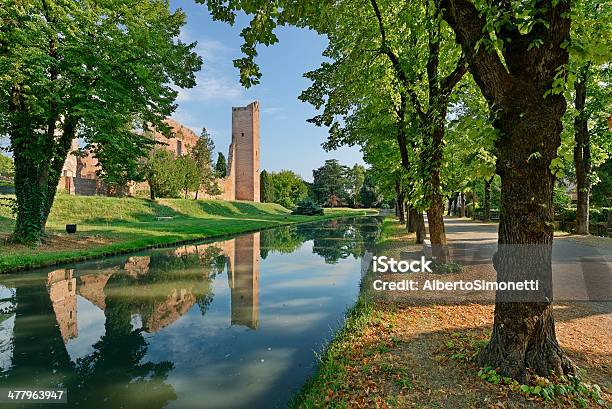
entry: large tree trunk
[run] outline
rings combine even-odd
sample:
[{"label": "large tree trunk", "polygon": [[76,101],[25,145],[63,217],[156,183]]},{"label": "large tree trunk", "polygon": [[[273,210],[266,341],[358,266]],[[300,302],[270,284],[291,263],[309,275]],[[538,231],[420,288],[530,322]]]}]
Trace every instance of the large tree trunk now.
[{"label": "large tree trunk", "polygon": [[484,193],[484,221],[488,222],[491,218],[491,214],[490,210],[491,204],[491,186],[494,179],[494,177],[489,178],[491,179],[485,180]]},{"label": "large tree trunk", "polygon": [[443,216],[444,218],[444,200],[441,192],[440,169],[442,161],[442,150],[445,126],[444,122],[446,115],[445,109],[446,107],[445,102],[439,102],[442,112],[434,120],[432,124],[431,149],[430,166],[429,167],[430,177],[428,189],[428,197],[429,207],[427,211],[429,234],[432,247],[432,255],[441,262],[446,262],[448,258],[448,251]]},{"label": "large tree trunk", "polygon": [[[502,40],[501,54],[478,45],[484,39],[490,39],[487,17],[470,0],[442,0],[443,17],[452,28],[468,59],[470,72],[496,116],[493,125],[500,134],[496,143],[498,153],[497,172],[501,177],[502,195],[497,253],[494,259],[498,282],[528,279],[541,279],[539,297],[529,301],[510,302],[500,291],[496,295],[493,332],[490,342],[479,355],[479,363],[499,368],[502,375],[525,381],[529,366],[541,375],[570,373],[575,369],[559,346],[556,338],[551,303],[552,275],[551,258],[553,235],[553,211],[552,202],[554,179],[549,167],[560,144],[561,119],[566,107],[564,98],[551,89],[562,68],[570,61],[566,45],[570,35],[570,1],[536,1],[534,5],[539,11],[539,18],[529,33],[523,33],[515,21],[510,20],[497,31]],[[509,4],[501,3],[500,10],[506,12]],[[540,42],[539,47],[532,47],[537,38]]]},{"label": "large tree trunk", "polygon": [[591,186],[589,179],[589,175],[591,171],[590,142],[587,113],[585,111],[585,106],[587,90],[587,85],[588,65],[581,69],[577,80],[575,83],[575,106],[577,113],[574,122],[574,133],[575,137],[574,154],[574,160],[576,176],[577,192],[576,233],[583,235],[589,235],[589,199]]},{"label": "large tree trunk", "polygon": [[416,235],[416,244],[423,244],[425,240],[426,235],[426,231],[424,219],[422,211],[415,210],[414,217],[414,224]]},{"label": "large tree trunk", "polygon": [[466,216],[466,195],[462,192],[461,191],[460,198],[460,217],[465,218]]},{"label": "large tree trunk", "polygon": [[[556,339],[552,307],[552,271],[551,260],[553,236],[553,199],[554,177],[549,168],[559,146],[562,127],[560,119],[566,105],[561,97],[552,97],[545,100],[524,94],[519,95],[524,105],[526,101],[533,101],[528,106],[522,105],[522,109],[502,112],[494,124],[505,135],[497,140],[498,156],[497,170],[502,179],[502,195],[498,242],[498,250],[494,258],[498,282],[519,282],[525,280],[539,280],[539,290],[526,296],[526,292],[497,293],[492,338],[479,357],[479,364],[500,368],[501,374],[525,382],[528,376],[527,368],[532,368],[538,375],[547,376],[552,371],[558,374],[570,373],[573,369],[571,362],[562,351]],[[541,157],[534,159],[532,154],[537,151]]]},{"label": "large tree trunk", "polygon": [[420,218],[419,215],[419,211],[413,206],[412,205],[409,209],[409,221],[408,232],[417,232],[419,227],[419,223],[422,222],[424,223],[422,216]]},{"label": "large tree trunk", "polygon": [[50,162],[49,173],[47,184],[47,198],[43,214],[42,225],[43,235],[46,225],[51,209],[55,199],[59,182],[64,164],[72,146],[72,142],[75,136],[78,119],[70,117],[66,119],[63,128],[63,134],[54,145],[53,157]]},{"label": "large tree trunk", "polygon": [[16,243],[33,244],[40,241],[44,228],[43,219],[48,199],[47,195],[49,172],[48,160],[33,157],[32,152],[35,148],[29,145],[24,137],[13,135],[11,144],[13,148],[13,152],[15,167],[15,191],[17,203],[17,216],[12,241]]}]

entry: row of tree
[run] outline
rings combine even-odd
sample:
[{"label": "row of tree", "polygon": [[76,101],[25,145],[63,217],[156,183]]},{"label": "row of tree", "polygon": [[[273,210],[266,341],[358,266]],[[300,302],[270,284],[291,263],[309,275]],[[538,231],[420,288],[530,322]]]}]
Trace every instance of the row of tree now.
[{"label": "row of tree", "polygon": [[238,11],[254,16],[244,33],[243,57],[234,61],[245,87],[259,83],[261,73],[255,59],[259,42],[268,45],[277,41],[276,26],[289,24],[309,28],[327,36],[329,44],[324,53],[326,59],[319,68],[305,74],[313,83],[299,98],[323,110],[310,121],[331,130],[325,148],[332,149],[344,145],[359,145],[381,191],[394,192],[401,216],[407,202],[410,213],[422,227],[422,212],[427,211],[430,237],[436,258],[446,260],[446,236],[443,218],[445,193],[465,193],[475,183],[484,181],[487,193],[498,174],[501,188],[499,235],[495,266],[499,281],[513,281],[543,276],[543,293],[536,303],[496,301],[492,339],[479,355],[479,363],[499,369],[500,374],[525,382],[529,368],[541,375],[574,373],[574,366],[556,341],[551,303],[551,259],[553,235],[553,193],[567,166],[564,149],[573,153],[580,217],[588,227],[588,196],[593,181],[594,147],[601,148],[604,158],[610,156],[611,137],[605,123],[609,114],[610,80],[611,9],[593,0],[539,0],[527,2],[452,0],[423,0],[404,2],[389,0],[314,2],[306,0],[279,0],[272,6],[265,0],[238,0],[225,5],[215,1],[197,0],[206,4],[216,18],[232,23]]},{"label": "row of tree", "polygon": [[[421,222],[423,210],[427,212],[431,241],[443,260],[446,238],[443,217],[445,192],[465,192],[472,180],[487,181],[499,174],[501,191],[499,240],[496,268],[499,279],[509,281],[536,276],[550,277],[553,233],[553,191],[568,167],[574,170],[578,194],[579,232],[588,227],[589,192],[596,179],[595,167],[610,157],[610,135],[606,123],[610,98],[611,8],[592,0],[538,0],[526,2],[453,0],[421,0],[405,2],[390,0],[315,2],[308,0],[237,0],[230,2],[196,0],[206,4],[215,18],[233,24],[239,11],[254,17],[243,33],[245,57],[234,60],[245,86],[256,84],[262,75],[255,61],[258,43],[269,45],[277,41],[274,31],[279,24],[307,27],[327,36],[326,61],[317,69],[306,74],[313,84],[299,97],[324,111],[310,120],[331,130],[325,148],[332,149],[342,145],[360,145],[376,186],[386,196],[395,191],[398,207],[408,203],[410,218]],[[186,17],[180,8],[172,12],[167,1],[84,0],[79,2],[24,0],[18,4],[3,0],[0,15],[0,135],[8,135],[15,166],[17,219],[12,241],[32,244],[40,241],[55,195],[61,171],[74,137],[82,138],[99,160],[109,180],[126,180],[153,148],[153,142],[134,130],[154,128],[168,134],[170,130],[163,120],[175,110],[176,87],[192,87],[203,60],[194,53],[195,43],[186,44],[178,38]],[[493,337],[480,356],[480,362],[500,369],[501,374],[524,380],[528,367],[543,375],[571,373],[574,367],[556,341],[550,300],[534,303],[496,303]],[[526,243],[540,250],[533,258],[515,250]],[[320,188],[321,198],[341,197],[342,191]]]},{"label": "row of tree", "polygon": [[331,159],[325,161],[324,165],[314,170],[312,183],[305,182],[298,174],[289,170],[283,170],[279,172],[268,172],[264,169],[260,175],[260,192],[262,202],[277,203],[289,209],[293,209],[303,198],[310,197],[314,202],[324,206],[332,207],[344,206],[356,208],[363,207],[374,207],[380,205],[383,199],[378,193],[371,174],[364,166],[357,164],[351,167],[340,164],[338,160]]}]

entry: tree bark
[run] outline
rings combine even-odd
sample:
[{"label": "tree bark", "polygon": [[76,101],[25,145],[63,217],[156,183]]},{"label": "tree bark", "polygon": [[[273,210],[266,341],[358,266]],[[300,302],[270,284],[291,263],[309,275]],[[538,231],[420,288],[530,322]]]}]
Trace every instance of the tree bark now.
[{"label": "tree bark", "polygon": [[491,179],[486,179],[485,181],[484,192],[484,221],[488,222],[491,218],[491,214],[490,210],[491,204],[491,186],[494,179],[494,177],[489,178]]},{"label": "tree bark", "polygon": [[429,233],[430,240],[432,247],[432,255],[441,262],[446,262],[448,258],[448,253],[444,222],[443,219],[443,204],[441,195],[436,195],[430,199],[430,207],[427,210]]},{"label": "tree bark", "polygon": [[405,223],[405,214],[404,207],[403,192],[400,199],[398,199],[398,218],[400,223]]},{"label": "tree bark", "polygon": [[11,135],[11,143],[15,166],[15,191],[17,203],[17,216],[12,241],[16,243],[34,244],[40,241],[44,229],[43,218],[48,200],[49,160],[45,158],[38,158],[34,153],[36,144],[45,144],[44,137],[40,136],[36,137],[34,132],[31,139],[16,130]]},{"label": "tree bark", "polygon": [[416,233],[416,244],[423,244],[426,236],[426,231],[424,219],[422,211],[415,210],[414,215],[414,225]]},{"label": "tree bark", "polygon": [[[500,176],[502,192],[497,253],[493,259],[498,282],[539,278],[541,290],[526,300],[511,300],[502,292],[497,291],[492,338],[478,356],[479,364],[499,368],[500,374],[525,382],[530,368],[540,375],[547,376],[553,371],[559,375],[574,372],[574,367],[557,342],[551,304],[552,290],[552,272],[551,259],[553,236],[553,209],[552,204],[554,177],[549,168],[560,144],[561,119],[566,107],[564,98],[557,93],[551,93],[551,87],[561,68],[569,62],[569,55],[564,44],[569,40],[570,26],[570,2],[536,1],[535,6],[541,10],[539,19],[528,34],[523,34],[514,20],[499,28],[498,38],[506,39],[502,46],[503,63],[499,54],[477,44],[491,35],[487,27],[486,15],[480,12],[470,0],[442,0],[443,18],[449,23],[468,58],[470,71],[495,115],[493,125],[500,135],[496,141],[497,155],[497,172]],[[538,47],[531,46],[535,40],[541,41]],[[502,9],[508,5],[501,3]]]},{"label": "tree bark", "polygon": [[[551,370],[558,374],[570,373],[573,369],[571,362],[562,351],[556,339],[551,303],[552,297],[552,270],[551,261],[553,234],[553,199],[554,177],[549,168],[551,160],[555,157],[560,141],[561,124],[560,117],[565,103],[561,98],[551,98],[554,102],[540,99],[522,111],[527,113],[522,116],[507,112],[501,113],[497,125],[507,137],[498,139],[498,169],[502,182],[502,195],[497,254],[493,257],[498,282],[538,279],[540,291],[527,300],[523,296],[509,300],[507,295],[502,292],[497,293],[492,339],[479,356],[479,364],[499,368],[502,374],[526,383],[528,377],[527,368],[531,368],[542,376],[548,376]],[[541,158],[535,160],[531,154],[536,151],[541,152]]]},{"label": "tree bark", "polygon": [[574,120],[574,134],[575,138],[574,153],[574,160],[576,176],[577,201],[576,222],[576,234],[589,235],[589,199],[591,187],[589,177],[591,170],[590,140],[587,114],[585,110],[585,106],[587,91],[588,65],[585,65],[580,71],[578,78],[575,83],[575,107],[577,114]]},{"label": "tree bark", "polygon": [[397,205],[396,215],[398,218],[400,223],[404,223],[405,221],[404,210],[404,200],[405,194],[399,181],[396,181],[396,207]]},{"label": "tree bark", "polygon": [[461,191],[460,198],[460,217],[465,218],[466,216],[466,195],[462,192]]},{"label": "tree bark", "polygon": [[440,169],[442,161],[442,151],[445,126],[444,122],[446,117],[446,102],[438,102],[440,110],[435,114],[430,127],[431,137],[430,136],[431,149],[429,157],[429,167],[430,177],[427,188],[427,197],[429,204],[427,211],[429,234],[432,247],[432,256],[444,263],[448,260],[448,253],[444,222],[444,200],[441,192]]},{"label": "tree bark", "polygon": [[42,229],[42,234],[44,234],[48,218],[55,199],[60,178],[63,167],[71,148],[73,139],[75,138],[78,119],[73,117],[69,117],[64,120],[62,135],[54,145],[53,157],[50,162],[49,175],[47,183],[47,198],[45,207],[43,212]]},{"label": "tree bark", "polygon": [[411,233],[415,232],[417,231],[418,213],[417,215],[418,212],[414,206],[409,206],[408,211],[408,224],[407,231]]}]

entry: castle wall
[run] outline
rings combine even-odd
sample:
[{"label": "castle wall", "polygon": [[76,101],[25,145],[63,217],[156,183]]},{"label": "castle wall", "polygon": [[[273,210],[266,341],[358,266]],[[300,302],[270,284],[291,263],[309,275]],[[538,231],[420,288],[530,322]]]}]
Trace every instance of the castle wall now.
[{"label": "castle wall", "polygon": [[74,338],[78,335],[77,320],[76,278],[73,277],[73,270],[63,269],[53,271],[48,274],[48,282],[47,282],[49,294],[62,338],[66,342],[70,339]]},{"label": "castle wall", "polygon": [[[185,245],[174,250],[174,256],[179,257],[194,254],[205,256],[211,247],[227,258],[226,271],[230,293],[230,321],[232,325],[242,325],[256,330],[259,323],[260,237],[260,233],[251,233],[221,242],[193,245]],[[106,310],[107,284],[113,274],[126,274],[132,278],[135,286],[129,289],[136,291],[152,291],[149,283],[141,287],[137,286],[140,278],[150,273],[151,264],[149,256],[134,256],[127,259],[122,269],[114,267],[108,269],[103,273],[86,273],[75,278],[75,271],[71,269],[58,269],[49,273],[47,279],[48,291],[64,343],[78,335],[77,308],[77,294],[91,302],[104,312]],[[207,280],[183,282],[184,286],[156,285],[156,300],[142,311],[136,305],[129,311],[133,314],[140,314],[145,328],[149,332],[156,332],[174,323],[187,313],[197,301],[197,295],[211,290]],[[203,278],[210,270],[202,269]]]},{"label": "castle wall", "polygon": [[[233,200],[260,201],[260,156],[259,103],[256,101],[244,107],[232,107],[232,139],[228,154],[227,176],[217,181],[221,194],[213,196],[209,195],[205,192],[198,192],[197,197],[233,201]],[[99,166],[97,159],[90,153],[84,157],[78,157],[73,154],[69,155],[64,166],[58,188],[70,194],[85,195],[98,195],[117,196],[130,195],[137,191],[147,192],[150,186],[145,182],[131,183],[121,189],[110,190],[97,176],[96,171]],[[174,137],[169,138],[156,131],[152,132],[154,139],[176,156],[188,154],[199,138],[192,130],[171,119],[165,121],[170,127]],[[78,150],[78,145],[75,139],[72,150]],[[196,196],[194,191],[192,197]]]}]

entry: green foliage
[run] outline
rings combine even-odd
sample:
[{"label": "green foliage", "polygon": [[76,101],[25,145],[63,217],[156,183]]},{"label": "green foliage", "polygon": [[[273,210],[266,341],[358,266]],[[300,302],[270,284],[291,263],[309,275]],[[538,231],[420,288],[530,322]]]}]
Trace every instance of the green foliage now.
[{"label": "green foliage", "polygon": [[301,177],[292,171],[288,170],[283,170],[279,172],[272,172],[267,175],[272,180],[272,184],[274,192],[274,202],[286,208],[291,209],[303,198],[307,195],[308,189]]},{"label": "green foliage", "polygon": [[215,171],[218,178],[222,178],[226,176],[227,174],[227,162],[225,157],[222,152],[218,152],[218,156],[217,161],[215,167]]},{"label": "green foliage", "polygon": [[612,207],[612,157],[609,157],[599,169],[598,174],[599,182],[592,187],[592,204],[598,206]]},{"label": "green foliage", "polygon": [[567,190],[567,187],[561,184],[557,184],[554,189],[553,202],[554,207],[556,212],[559,208],[560,209],[564,208],[571,204],[571,198]]},{"label": "green foliage", "polygon": [[0,178],[3,178],[12,179],[14,175],[14,165],[13,160],[9,157],[2,154],[0,154]]},{"label": "green foliage", "polygon": [[359,192],[359,201],[363,207],[369,208],[377,206],[380,202],[380,199],[377,187],[375,184],[374,177],[372,174],[372,172],[367,170],[365,175],[364,180]]},{"label": "green foliage", "polygon": [[359,207],[364,205],[361,201],[361,191],[365,181],[366,169],[362,165],[356,164],[351,168],[347,171],[347,177],[348,193],[349,203],[351,207]]},{"label": "green foliage", "polygon": [[198,181],[197,186],[194,184],[189,186],[191,191],[203,190],[209,194],[214,196],[220,193],[220,189],[216,181],[217,177],[216,171],[213,167],[213,163],[212,156],[215,148],[214,143],[207,130],[203,128],[201,135],[196,142],[195,146],[192,147],[189,155],[195,162],[197,170],[196,180]]},{"label": "green foliage", "polygon": [[579,407],[584,408],[588,407],[590,401],[601,406],[606,406],[601,394],[601,388],[596,384],[591,384],[583,381],[577,376],[563,376],[558,379],[549,379],[535,376],[534,381],[530,384],[519,384],[516,380],[499,375],[495,369],[487,366],[479,370],[478,375],[481,379],[494,384],[507,385],[513,392],[522,394],[528,397],[533,397],[540,398],[545,401],[551,401],[557,399],[569,399],[578,404]]},{"label": "green foliage", "polygon": [[185,155],[177,158],[169,168],[173,168],[177,178],[178,185],[184,194],[184,198],[188,198],[189,192],[197,191],[199,188],[201,183],[202,171],[195,159],[190,156]]},{"label": "green foliage", "polygon": [[43,232],[46,218],[53,202],[62,167],[74,138],[80,137],[99,160],[104,170],[102,177],[112,182],[119,182],[132,177],[137,163],[150,149],[152,141],[137,131],[153,127],[168,134],[170,128],[162,122],[175,110],[176,87],[191,87],[195,85],[195,74],[200,68],[203,60],[194,53],[195,44],[186,44],[179,40],[180,31],[185,22],[185,14],[181,9],[171,10],[166,0],[129,1],[121,0],[93,1],[26,0],[22,1],[0,0],[1,39],[0,46],[0,134],[10,136],[10,146],[15,162],[15,183],[18,211],[13,241],[36,243]]},{"label": "green foliage", "polygon": [[312,198],[306,196],[305,198],[301,199],[298,203],[296,207],[291,214],[300,215],[305,215],[310,216],[319,215],[323,215],[323,208],[315,203]]},{"label": "green foliage", "polygon": [[15,199],[11,197],[0,197],[0,208],[4,208],[8,210],[8,213],[12,215],[12,216],[16,216],[17,212],[17,203]]},{"label": "green foliage", "polygon": [[146,178],[151,190],[151,198],[160,197],[178,197],[179,193],[183,187],[181,177],[177,171],[176,160],[173,153],[163,148],[154,148],[150,154],[144,166]]},{"label": "green foliage", "polygon": [[260,174],[260,198],[261,202],[268,203],[273,203],[275,199],[274,185],[272,179],[269,174],[266,170],[262,170]]},{"label": "green foliage", "polygon": [[324,165],[317,169],[313,170],[313,182],[312,189],[316,200],[320,203],[334,207],[348,202],[352,193],[348,190],[355,188],[351,184],[351,177],[354,181],[357,175],[350,176],[351,170],[349,167],[342,165],[335,159],[325,160]]}]

